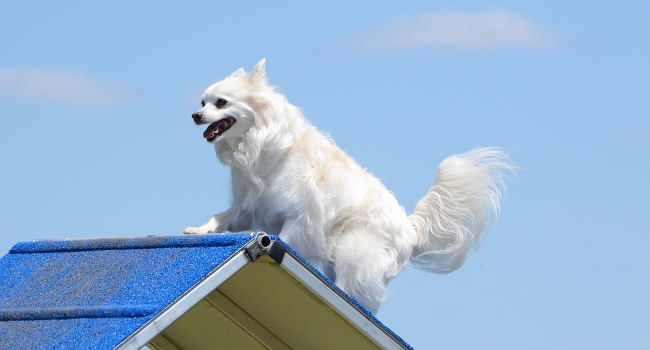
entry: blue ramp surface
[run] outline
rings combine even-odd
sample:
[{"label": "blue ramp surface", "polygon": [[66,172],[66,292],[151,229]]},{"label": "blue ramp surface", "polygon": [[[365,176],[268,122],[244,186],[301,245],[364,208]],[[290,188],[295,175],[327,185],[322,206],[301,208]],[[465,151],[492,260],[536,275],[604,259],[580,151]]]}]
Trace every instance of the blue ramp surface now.
[{"label": "blue ramp surface", "polygon": [[144,237],[24,242],[16,245],[0,261],[0,348],[7,349],[112,349],[171,304],[186,291],[198,283],[254,238],[245,234],[186,236],[150,236]]}]

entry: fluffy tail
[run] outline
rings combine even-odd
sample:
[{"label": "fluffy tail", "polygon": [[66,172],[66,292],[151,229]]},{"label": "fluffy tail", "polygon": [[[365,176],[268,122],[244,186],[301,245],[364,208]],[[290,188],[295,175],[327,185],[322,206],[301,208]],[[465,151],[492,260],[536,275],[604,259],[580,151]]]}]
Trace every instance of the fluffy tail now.
[{"label": "fluffy tail", "polygon": [[455,270],[463,264],[469,250],[480,242],[483,231],[492,224],[499,211],[501,194],[505,189],[504,172],[510,172],[515,168],[507,155],[495,148],[478,148],[463,154],[450,156],[440,164],[435,184],[418,203],[413,214],[409,217],[418,235],[418,241],[410,261],[417,267],[430,272],[447,273]]}]

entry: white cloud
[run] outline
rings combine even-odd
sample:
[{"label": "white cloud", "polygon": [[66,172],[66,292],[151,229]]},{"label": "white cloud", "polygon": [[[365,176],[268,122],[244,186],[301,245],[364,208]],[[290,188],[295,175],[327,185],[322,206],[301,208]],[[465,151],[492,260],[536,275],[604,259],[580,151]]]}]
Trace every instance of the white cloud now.
[{"label": "white cloud", "polygon": [[40,101],[50,101],[73,104],[91,105],[110,104],[126,100],[133,96],[132,90],[125,86],[112,82],[100,81],[81,73],[75,72],[8,69],[0,69],[0,95],[8,96]]},{"label": "white cloud", "polygon": [[525,17],[506,10],[489,10],[477,13],[455,12],[435,12],[424,14],[418,17],[397,19],[385,25],[355,37],[351,42],[353,46],[366,49],[391,49],[414,48],[471,49],[523,48],[540,48],[545,49],[559,46],[559,40],[548,32]]}]

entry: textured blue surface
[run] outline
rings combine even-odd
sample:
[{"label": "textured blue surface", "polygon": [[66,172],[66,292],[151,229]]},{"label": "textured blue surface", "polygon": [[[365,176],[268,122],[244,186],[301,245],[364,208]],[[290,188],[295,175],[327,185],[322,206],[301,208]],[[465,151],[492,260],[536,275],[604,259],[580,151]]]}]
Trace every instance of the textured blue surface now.
[{"label": "textured blue surface", "polygon": [[249,235],[227,235],[185,236],[156,236],[129,238],[23,242],[18,244],[0,261],[0,348],[5,349],[112,349],[197,283],[252,239]]}]

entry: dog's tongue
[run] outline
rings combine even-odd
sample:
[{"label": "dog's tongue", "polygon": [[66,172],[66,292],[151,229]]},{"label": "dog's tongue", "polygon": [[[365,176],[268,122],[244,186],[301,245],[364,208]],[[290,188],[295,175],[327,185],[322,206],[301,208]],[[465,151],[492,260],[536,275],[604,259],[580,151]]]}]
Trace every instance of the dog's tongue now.
[{"label": "dog's tongue", "polygon": [[212,124],[204,131],[203,136],[203,137],[207,139],[212,137],[218,133],[223,123],[217,123]]}]

